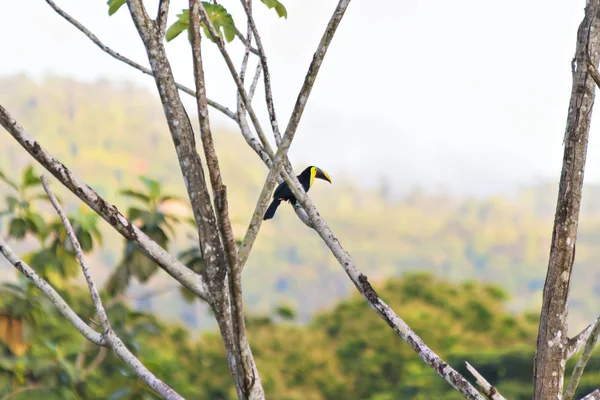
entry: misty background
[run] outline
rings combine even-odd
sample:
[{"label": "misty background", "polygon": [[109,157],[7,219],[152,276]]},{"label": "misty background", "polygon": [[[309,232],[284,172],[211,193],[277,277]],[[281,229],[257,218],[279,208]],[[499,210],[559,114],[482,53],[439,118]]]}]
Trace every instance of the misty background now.
[{"label": "misty background", "polygon": [[[379,185],[384,176],[393,193],[402,194],[415,185],[425,190],[482,196],[498,193],[511,194],[521,185],[558,180],[562,157],[562,144],[571,84],[571,64],[577,28],[583,14],[583,2],[509,0],[501,3],[466,0],[452,2],[407,0],[403,1],[356,2],[348,11],[324,63],[290,153],[294,162],[319,165],[336,177],[358,178],[363,185]],[[10,2],[0,15],[1,30],[12,34],[0,37],[3,54],[0,75],[24,73],[39,80],[50,73],[90,82],[105,79],[132,82],[155,92],[153,79],[107,56],[41,1],[33,2]],[[287,1],[288,19],[281,19],[265,7],[254,7],[269,61],[277,114],[284,127],[312,56],[335,2],[331,0]],[[58,4],[86,26],[108,46],[146,66],[147,59],[128,12],[124,9],[109,18],[105,1],[62,0]],[[205,64],[209,97],[230,107],[234,106],[234,84],[216,46],[206,46]],[[186,40],[179,38],[166,45],[178,81],[193,88],[190,53]],[[593,121],[585,182],[600,183],[600,155]],[[214,124],[233,129],[233,123],[215,112],[210,115]],[[172,1],[169,25],[188,2]],[[236,57],[244,50],[238,40],[227,45]],[[233,15],[239,15],[239,3],[225,4]],[[261,115],[265,118],[264,101],[256,101]],[[148,10],[154,10],[156,1],[148,1]],[[265,96],[261,82],[256,96]],[[195,106],[184,96],[188,106],[195,112]]]}]

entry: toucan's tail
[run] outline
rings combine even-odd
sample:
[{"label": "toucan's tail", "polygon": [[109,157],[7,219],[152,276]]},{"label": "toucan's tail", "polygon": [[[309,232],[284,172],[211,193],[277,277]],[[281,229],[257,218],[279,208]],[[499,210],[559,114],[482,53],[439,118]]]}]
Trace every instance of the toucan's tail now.
[{"label": "toucan's tail", "polygon": [[277,209],[281,202],[281,200],[279,199],[274,199],[268,208],[265,214],[263,219],[266,220],[273,218],[274,215]]}]

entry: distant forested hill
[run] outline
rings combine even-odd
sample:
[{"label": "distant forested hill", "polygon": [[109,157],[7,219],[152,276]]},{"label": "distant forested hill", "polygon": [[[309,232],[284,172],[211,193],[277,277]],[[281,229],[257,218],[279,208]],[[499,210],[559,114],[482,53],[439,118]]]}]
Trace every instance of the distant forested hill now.
[{"label": "distant forested hill", "polygon": [[[505,288],[512,298],[508,305],[514,310],[529,310],[538,306],[544,281],[557,187],[550,184],[521,189],[515,199],[499,196],[481,200],[423,193],[416,189],[409,195],[399,199],[390,198],[384,185],[380,190],[363,190],[347,177],[333,176],[333,185],[319,182],[310,193],[320,210],[356,261],[375,284],[387,277],[400,275],[408,271],[429,271],[442,278],[455,281],[469,279],[492,282]],[[121,189],[139,187],[138,175],[142,174],[160,180],[168,192],[184,195],[185,191],[161,107],[154,94],[129,84],[103,81],[89,84],[58,77],[48,77],[39,84],[24,76],[0,77],[0,103],[16,116],[21,124],[55,155],[106,198],[124,211],[129,203],[116,192]],[[285,204],[275,219],[264,224],[244,274],[246,303],[250,311],[267,312],[282,303],[296,308],[300,321],[306,321],[318,310],[348,296],[352,289],[348,279],[316,235],[301,224]],[[585,191],[571,301],[572,329],[577,329],[597,316],[600,290],[600,187],[588,186]],[[240,238],[244,233],[266,174],[266,169],[236,132],[218,131],[215,138],[228,189],[235,232]],[[176,319],[184,318],[190,326],[203,329],[212,326],[206,319],[180,300],[177,290],[137,304]],[[3,129],[0,133],[0,169],[8,175],[16,175],[31,160]],[[93,256],[98,276],[106,277],[118,260],[123,245],[120,237],[104,225],[104,249]],[[150,282],[150,287],[159,288],[171,283],[163,272]],[[177,236],[176,248],[188,245],[192,240],[183,233]],[[73,196],[62,191],[63,199],[73,207],[79,204]],[[7,188],[0,184],[0,203]],[[308,155],[304,164],[296,166],[298,170],[311,163]],[[141,293],[145,290],[135,286],[130,293]]]}]

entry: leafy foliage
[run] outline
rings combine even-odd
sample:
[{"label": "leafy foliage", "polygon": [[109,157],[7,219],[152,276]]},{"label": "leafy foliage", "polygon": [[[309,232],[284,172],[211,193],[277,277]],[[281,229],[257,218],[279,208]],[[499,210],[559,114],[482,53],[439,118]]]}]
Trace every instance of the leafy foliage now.
[{"label": "leafy foliage", "polygon": [[[163,194],[162,188],[159,182],[141,175],[140,179],[146,191],[138,191],[130,189],[123,190],[119,193],[140,205],[128,207],[127,216],[139,229],[164,248],[168,248],[170,237],[167,232],[174,236],[175,232],[173,224],[180,221],[177,216],[169,212],[170,206],[184,204],[177,196]],[[147,257],[131,242],[126,242],[123,256],[121,261],[109,278],[105,288],[110,295],[116,295],[125,291],[133,277],[142,282],[148,281],[157,270],[156,263]]]},{"label": "leafy foliage", "polygon": [[118,11],[120,7],[126,3],[126,0],[108,0],[107,4],[109,7],[108,13],[110,17],[111,16]]},{"label": "leafy foliage", "polygon": [[9,237],[17,239],[23,239],[28,233],[34,235],[42,233],[45,228],[43,217],[36,210],[33,204],[36,200],[43,199],[48,199],[39,191],[41,184],[41,180],[35,173],[32,166],[30,165],[22,171],[20,183],[9,178],[0,170],[0,180],[6,184],[12,189],[12,193],[5,196],[6,209],[0,212],[0,217],[5,216],[9,216]]},{"label": "leafy foliage", "polygon": [[[235,38],[237,29],[236,28],[233,18],[222,5],[209,3],[210,2],[202,2],[210,20],[221,38],[224,37],[227,42],[231,42]],[[181,14],[178,14],[178,20],[167,29],[166,34],[166,40],[171,41],[180,34],[189,29],[189,9],[184,9]],[[201,26],[203,27],[205,36],[214,41],[207,26],[201,21]]]},{"label": "leafy foliage", "polygon": [[269,9],[274,9],[279,17],[287,18],[287,11],[285,7],[280,1],[276,0],[261,0],[262,3],[266,5]]},{"label": "leafy foliage", "polygon": [[[460,395],[442,380],[372,312],[362,298],[357,295],[322,313],[307,325],[277,324],[271,316],[248,315],[248,332],[268,397],[282,399],[429,399],[433,398],[460,399]],[[404,318],[439,355],[464,374],[463,360],[471,362],[508,398],[520,400],[531,398],[531,364],[536,336],[537,316],[529,314],[511,314],[505,310],[505,300],[496,295],[497,287],[473,282],[452,284],[425,274],[416,274],[378,284],[381,296],[394,307],[401,307]],[[109,352],[92,368],[100,350],[89,343],[50,306],[39,315],[26,349],[19,354],[13,352],[4,339],[0,339],[0,395],[37,385],[38,389],[23,393],[15,399],[61,398],[96,399],[100,398],[153,399],[158,398],[129,371],[115,355]],[[165,324],[149,314],[134,311],[120,301],[106,301],[108,313],[114,328],[150,369],[188,398],[235,399],[236,395],[230,378],[220,336],[213,332],[205,332],[195,341],[183,327]],[[82,287],[72,286],[61,292],[82,316],[94,315],[88,293]],[[600,358],[593,355],[579,393],[591,392],[600,378]],[[481,309],[492,314],[485,331],[479,330]],[[14,301],[8,297],[0,296],[0,306]],[[25,295],[37,301],[36,289]],[[511,321],[508,331],[505,323]]]}]

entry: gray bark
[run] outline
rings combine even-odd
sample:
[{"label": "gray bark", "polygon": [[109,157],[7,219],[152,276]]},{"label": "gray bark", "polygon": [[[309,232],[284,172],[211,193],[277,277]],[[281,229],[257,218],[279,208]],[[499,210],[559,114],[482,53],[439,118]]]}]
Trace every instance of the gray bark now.
[{"label": "gray bark", "polygon": [[589,132],[596,85],[588,70],[587,63],[588,55],[594,65],[598,65],[600,36],[598,14],[600,0],[590,0],[587,5],[585,15],[578,31],[574,64],[572,90],[566,128],[564,154],[547,274],[543,294],[543,299],[534,366],[534,400],[562,399],[562,393],[567,351],[569,343],[567,336],[568,299],[571,276],[575,255],[575,248]]}]

